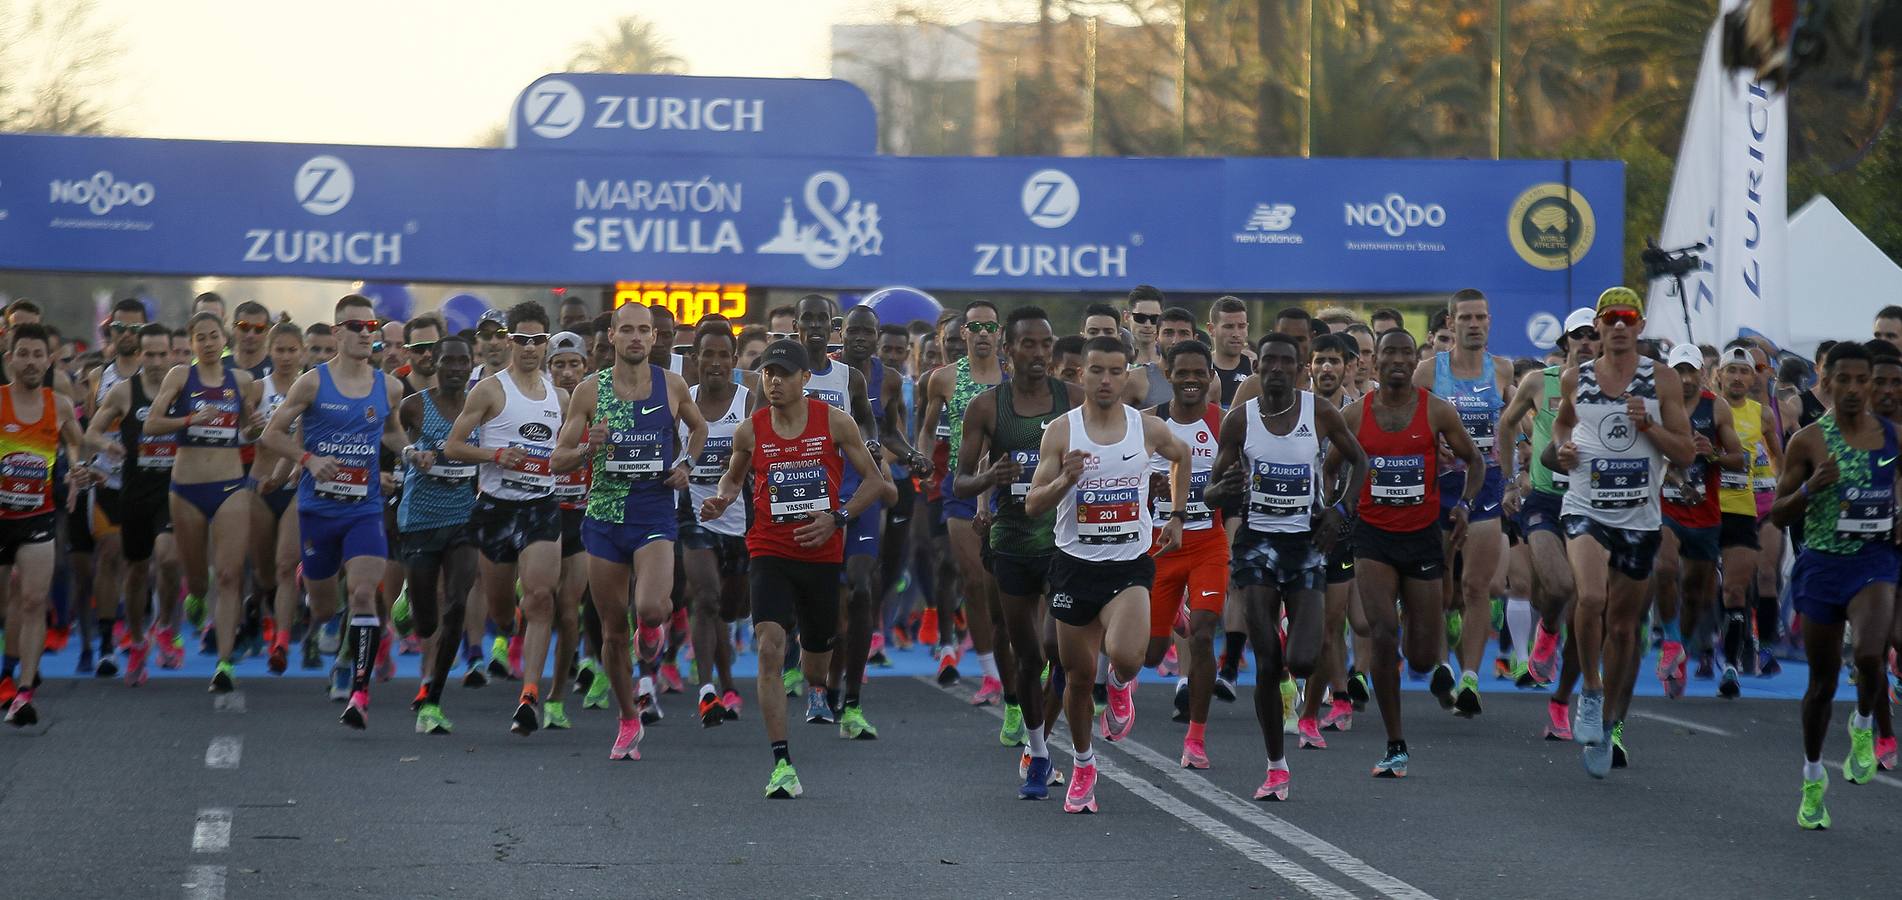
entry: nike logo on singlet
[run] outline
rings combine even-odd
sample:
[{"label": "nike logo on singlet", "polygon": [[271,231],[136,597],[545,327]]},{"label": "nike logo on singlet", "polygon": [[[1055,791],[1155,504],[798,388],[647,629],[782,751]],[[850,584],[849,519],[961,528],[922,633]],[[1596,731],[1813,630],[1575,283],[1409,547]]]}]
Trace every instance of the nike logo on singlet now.
[{"label": "nike logo on singlet", "polygon": [[651,414],[665,407],[665,404],[650,407],[643,407],[641,411],[643,415]]},{"label": "nike logo on singlet", "polygon": [[1122,460],[1127,461],[1132,459],[1139,454],[1133,453],[1122,456]]},{"label": "nike logo on singlet", "polygon": [[1058,420],[1052,419],[1041,424],[1040,427],[1041,430],[1047,430]]},{"label": "nike logo on singlet", "polygon": [[1895,462],[1898,457],[1893,456],[1876,463],[1880,467],[1885,467]]}]

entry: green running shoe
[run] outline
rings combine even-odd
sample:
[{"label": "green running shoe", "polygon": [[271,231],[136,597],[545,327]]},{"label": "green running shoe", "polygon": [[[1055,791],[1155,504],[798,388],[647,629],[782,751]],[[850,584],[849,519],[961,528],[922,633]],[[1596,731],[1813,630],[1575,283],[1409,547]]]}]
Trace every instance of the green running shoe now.
[{"label": "green running shoe", "polygon": [[803,795],[803,788],[798,779],[796,771],[789,762],[782,760],[777,762],[765,790],[766,797],[770,799],[792,799]]},{"label": "green running shoe", "polygon": [[592,681],[583,699],[583,709],[607,709],[611,687],[609,678],[604,670],[597,670],[597,674]]},{"label": "green running shoe", "polygon": [[1843,765],[1843,773],[1846,780],[1853,784],[1867,784],[1873,777],[1877,764],[1874,752],[1874,734],[1872,728],[1859,729],[1854,726],[1852,717],[1849,730],[1852,745],[1850,752]]},{"label": "green running shoe", "polygon": [[1027,736],[1020,705],[1014,704],[1007,704],[1005,708],[1004,722],[999,734],[999,739],[1001,744],[1008,747],[1016,747],[1025,745],[1027,741]]},{"label": "green running shoe", "polygon": [[408,638],[414,633],[414,621],[413,610],[405,587],[392,605],[391,613],[392,625],[399,637]]},{"label": "green running shoe", "polygon": [[508,657],[508,639],[498,635],[493,640],[491,644],[491,660],[506,660]]},{"label": "green running shoe", "polygon": [[1296,683],[1291,676],[1282,681],[1279,688],[1283,714],[1283,731],[1287,734],[1298,734],[1299,707],[1300,703]]},{"label": "green running shoe", "polygon": [[436,734],[447,735],[453,731],[453,724],[444,716],[439,704],[423,704],[418,711],[415,727],[416,734]]},{"label": "green running shoe", "polygon": [[235,671],[231,663],[222,659],[216,666],[209,690],[210,693],[221,694],[230,693],[236,689]]},{"label": "green running shoe", "polygon": [[1446,626],[1445,630],[1448,649],[1456,649],[1460,646],[1461,636],[1463,632],[1463,616],[1459,611],[1446,613]]},{"label": "green running shoe", "polygon": [[1612,761],[1612,769],[1627,768],[1629,764],[1628,755],[1622,740],[1624,721],[1619,721],[1612,726],[1611,731]]},{"label": "green running shoe", "polygon": [[1469,718],[1478,715],[1482,708],[1479,691],[1479,682],[1476,673],[1467,673],[1461,677],[1455,698],[1453,708],[1456,715]]},{"label": "green running shoe", "polygon": [[1799,809],[1797,821],[1801,828],[1815,830],[1827,829],[1830,825],[1830,818],[1823,802],[1828,781],[1826,773],[1822,778],[1813,781],[1805,780],[1802,786],[1803,799]]},{"label": "green running shoe", "polygon": [[785,672],[782,676],[782,684],[788,697],[795,697],[799,696],[804,683],[804,676],[800,668],[796,667]]},{"label": "green running shoe", "polygon": [[204,598],[195,594],[188,593],[185,598],[185,610],[188,622],[194,631],[200,629],[204,623],[207,611],[207,605]]},{"label": "green running shoe", "polygon": [[868,723],[859,707],[849,706],[842,711],[838,720],[839,734],[842,739],[855,740],[876,740],[878,736],[877,729]]},{"label": "green running shoe", "polygon": [[568,729],[572,727],[571,723],[567,716],[562,701],[548,701],[543,705],[544,719],[544,729]]}]

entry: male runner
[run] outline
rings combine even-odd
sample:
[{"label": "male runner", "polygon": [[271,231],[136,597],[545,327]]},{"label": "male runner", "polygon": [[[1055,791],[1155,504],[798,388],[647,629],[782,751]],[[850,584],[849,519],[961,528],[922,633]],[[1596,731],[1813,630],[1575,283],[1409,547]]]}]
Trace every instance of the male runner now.
[{"label": "male runner", "polygon": [[[761,357],[762,389],[767,403],[734,430],[729,466],[714,495],[701,502],[700,521],[717,520],[735,499],[749,474],[753,485],[753,526],[746,537],[751,558],[751,602],[758,653],[758,689],[762,717],[776,763],[764,793],[770,799],[793,799],[804,793],[790,758],[781,675],[787,632],[797,625],[803,657],[800,670],[806,674],[809,707],[826,704],[824,683],[837,631],[840,569],[846,524],[880,501],[890,502],[895,492],[882,476],[851,415],[806,393],[810,365],[800,341],[775,340]],[[840,506],[843,461],[849,461],[861,476],[861,488]]]},{"label": "male runner", "polygon": [[230,356],[233,365],[248,372],[254,380],[260,380],[273,369],[267,339],[267,335],[271,327],[269,310],[257,301],[244,301],[237,306],[233,314],[234,345]]},{"label": "male runner", "polygon": [[700,682],[699,711],[703,727],[712,727],[739,716],[741,700],[731,675],[734,646],[726,637],[730,625],[738,619],[746,601],[748,565],[745,509],[731,506],[719,518],[700,523],[697,510],[715,491],[727,468],[735,433],[749,413],[751,390],[733,382],[735,338],[724,322],[699,324],[694,333],[694,362],[704,381],[690,390],[693,400],[708,429],[701,452],[693,458],[689,478],[689,509],[695,514],[681,526],[680,543],[685,546],[684,561],[690,609],[696,679]]},{"label": "male runner", "polygon": [[1902,306],[1888,304],[1878,311],[1874,319],[1873,330],[1873,339],[1887,342],[1902,351]]},{"label": "male runner", "polygon": [[[570,687],[570,670],[575,664],[581,641],[581,604],[587,589],[589,572],[582,530],[592,479],[592,468],[586,465],[558,474],[554,493],[559,501],[562,530],[561,569],[555,591],[554,679],[543,705],[545,727],[559,730],[571,727],[563,702]],[[564,331],[552,337],[546,366],[556,388],[572,397],[587,373],[589,356],[585,339],[573,331]],[[582,699],[586,709],[587,696]]]},{"label": "male runner", "polygon": [[1129,378],[1131,396],[1124,400],[1142,409],[1151,409],[1170,400],[1174,391],[1164,368],[1163,354],[1167,348],[1158,346],[1158,336],[1167,299],[1160,290],[1150,285],[1138,285],[1129,292],[1123,316],[1124,324],[1130,331],[1136,351],[1135,363],[1140,371],[1137,377]]},{"label": "male runner", "polygon": [[1684,634],[1697,634],[1698,617],[1716,600],[1721,523],[1719,500],[1720,471],[1746,471],[1748,461],[1734,429],[1730,407],[1701,385],[1702,354],[1693,343],[1674,346],[1666,361],[1679,375],[1697,456],[1689,466],[1668,471],[1661,493],[1664,522],[1654,585],[1663,635],[1656,672],[1668,699],[1683,696],[1687,682]]},{"label": "male runner", "polygon": [[429,366],[439,383],[402,399],[399,418],[411,442],[401,452],[406,469],[405,489],[397,511],[416,635],[425,642],[437,635],[435,647],[425,653],[427,667],[417,709],[417,733],[448,734],[454,727],[442,712],[443,691],[464,630],[468,596],[474,584],[477,567],[475,537],[468,526],[475,501],[476,464],[449,460],[443,452],[452,423],[459,417],[466,403],[468,371],[474,366],[470,344],[458,337],[451,337],[414,352],[417,363]]},{"label": "male runner", "polygon": [[[94,531],[93,603],[98,612],[96,629],[99,636],[98,678],[117,675],[113,634],[114,610],[120,605],[124,560],[122,540],[123,480],[122,458],[114,458],[109,450],[93,457],[93,465],[104,473],[105,479],[92,491],[93,509],[85,512]],[[141,368],[142,348],[140,333],[147,320],[143,302],[133,297],[116,302],[109,319],[100,326],[101,338],[110,343],[111,361],[87,374],[82,395],[91,400],[92,412],[88,428],[105,417],[99,413],[109,392],[118,384],[131,380]],[[92,669],[92,647],[84,645],[79,663],[81,671]],[[118,431],[109,429],[99,432],[106,448],[118,443]],[[82,592],[77,611],[83,625],[91,618]],[[126,606],[144,602],[145,598],[124,594]],[[115,426],[119,419],[112,417],[104,425]],[[154,377],[163,377],[162,368]]]},{"label": "male runner", "polygon": [[1214,301],[1210,309],[1208,327],[1213,343],[1213,365],[1219,385],[1220,403],[1225,409],[1233,405],[1237,390],[1253,371],[1252,363],[1245,354],[1248,343],[1248,317],[1246,304],[1234,296],[1223,296]]},{"label": "male runner", "polygon": [[475,350],[479,358],[477,367],[471,372],[469,388],[473,389],[476,382],[503,371],[509,367],[510,353],[509,329],[504,311],[491,309],[484,312],[477,324]]},{"label": "male runner", "polygon": [[1100,723],[1106,740],[1122,740],[1134,725],[1133,687],[1142,665],[1149,596],[1156,569],[1149,552],[1153,539],[1163,554],[1180,547],[1184,510],[1174,510],[1157,533],[1148,502],[1151,454],[1159,454],[1172,463],[1169,481],[1171,497],[1188,497],[1189,453],[1162,422],[1122,403],[1130,355],[1119,338],[1100,337],[1088,342],[1085,374],[1088,400],[1045,428],[1031,489],[1025,497],[1025,515],[1036,517],[1055,509],[1054,535],[1057,552],[1048,571],[1051,615],[1055,618],[1060,665],[1075,676],[1066,679],[1064,702],[1072,738],[1074,765],[1064,806],[1065,813],[1094,813],[1099,809],[1093,791],[1098,771],[1091,746],[1093,711],[1090,680],[1081,675],[1093,671],[1099,649],[1108,659],[1108,702]]},{"label": "male runner", "polygon": [[1722,570],[1730,576],[1723,579],[1722,592],[1724,615],[1721,632],[1725,658],[1719,688],[1720,697],[1735,698],[1741,694],[1739,671],[1748,660],[1750,593],[1761,552],[1759,514],[1754,482],[1756,457],[1771,456],[1780,467],[1783,453],[1782,441],[1770,409],[1751,396],[1757,379],[1754,360],[1747,349],[1732,346],[1721,355],[1717,378],[1743,450],[1754,457],[1749,471],[1723,471],[1719,491]]},{"label": "male runner", "polygon": [[[1356,664],[1363,667],[1372,654],[1366,618],[1356,597],[1353,549],[1345,520],[1327,560],[1322,629],[1323,646],[1316,672],[1317,680],[1308,687],[1297,726],[1301,748],[1326,749],[1322,730],[1349,731],[1357,699],[1363,706],[1367,698],[1366,675],[1349,664],[1345,625],[1352,625]],[[1360,397],[1346,382],[1346,373],[1357,369],[1358,343],[1345,334],[1329,334],[1313,339],[1309,369],[1315,397],[1340,412]],[[1331,697],[1324,714],[1320,708]]]},{"label": "male runner", "polygon": [[[318,322],[307,326],[305,333],[307,347],[304,370],[310,369],[334,359],[338,351],[338,339],[331,324]],[[175,346],[174,364],[181,364],[176,355]]]}]

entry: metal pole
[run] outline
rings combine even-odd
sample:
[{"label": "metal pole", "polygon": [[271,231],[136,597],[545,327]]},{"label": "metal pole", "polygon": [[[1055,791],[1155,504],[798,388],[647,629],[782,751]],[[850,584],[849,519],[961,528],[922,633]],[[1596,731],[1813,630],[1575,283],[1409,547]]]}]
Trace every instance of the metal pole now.
[{"label": "metal pole", "polygon": [[1177,100],[1178,110],[1177,132],[1179,153],[1187,154],[1188,126],[1188,48],[1187,33],[1189,25],[1190,0],[1180,0],[1181,12],[1176,37],[1178,56]]},{"label": "metal pole", "polygon": [[1086,18],[1086,80],[1088,93],[1087,114],[1089,142],[1089,155],[1093,156],[1097,153],[1098,139],[1098,110],[1097,61],[1099,32],[1099,21],[1096,16]]}]

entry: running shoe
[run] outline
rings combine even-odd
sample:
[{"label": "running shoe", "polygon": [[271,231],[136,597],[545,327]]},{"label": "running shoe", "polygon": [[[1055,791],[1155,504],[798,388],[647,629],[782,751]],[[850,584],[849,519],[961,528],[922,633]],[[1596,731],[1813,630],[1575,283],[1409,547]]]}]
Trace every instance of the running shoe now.
[{"label": "running shoe", "polygon": [[1629,764],[1628,754],[1622,740],[1624,725],[1623,720],[1613,724],[1611,731],[1611,767],[1615,769],[1627,768]]},{"label": "running shoe", "polygon": [[352,671],[341,659],[333,663],[329,674],[328,697],[333,702],[346,702],[351,696]]},{"label": "running shoe", "polygon": [[1453,651],[1461,646],[1461,638],[1463,634],[1463,614],[1459,611],[1448,611],[1445,617],[1445,635],[1448,651]]},{"label": "running shoe", "polygon": [[[301,668],[305,670],[314,670],[321,667],[322,663],[318,644],[313,634],[307,634],[306,638],[301,643]],[[161,666],[165,665],[166,654],[161,643]]]},{"label": "running shoe", "polygon": [[1481,706],[1477,674],[1469,673],[1461,677],[1459,689],[1454,702],[1454,713],[1460,717],[1471,718],[1481,713]]},{"label": "running shoe", "polygon": [[1523,690],[1535,690],[1544,688],[1546,685],[1539,682],[1527,662],[1522,661],[1516,664],[1513,674],[1513,681],[1516,688]]},{"label": "running shoe", "polygon": [[1741,691],[1739,676],[1735,667],[1726,665],[1723,670],[1722,679],[1719,686],[1719,696],[1728,699],[1735,699],[1740,695]]},{"label": "running shoe", "polygon": [[1570,742],[1575,738],[1570,722],[1570,706],[1554,700],[1548,700],[1548,722],[1544,730],[1543,737],[1546,741]]},{"label": "running shoe", "polygon": [[1325,731],[1347,732],[1351,730],[1354,709],[1350,700],[1338,697],[1331,701],[1327,710],[1320,719],[1320,728]]},{"label": "running shoe", "polygon": [[1298,728],[1296,724],[1298,717],[1297,710],[1300,702],[1296,685],[1292,676],[1283,679],[1279,687],[1283,721],[1283,730],[1285,734],[1298,734]]},{"label": "running shoe", "polygon": [[423,706],[429,703],[429,691],[427,683],[418,686],[416,693],[412,699],[411,707],[412,711],[420,711]]},{"label": "running shoe", "polygon": [[1237,697],[1235,679],[1219,674],[1214,681],[1212,696],[1224,702],[1234,703]]},{"label": "running shoe", "polygon": [[1449,664],[1442,662],[1431,673],[1429,689],[1443,709],[1452,710],[1455,705],[1454,689],[1458,681],[1457,675]]},{"label": "running shoe", "polygon": [[1495,680],[1511,680],[1514,676],[1515,664],[1504,656],[1496,656],[1494,663],[1494,674]]},{"label": "running shoe", "polygon": [[1101,717],[1101,730],[1105,739],[1113,742],[1121,740],[1128,735],[1133,728],[1135,713],[1133,702],[1133,684],[1121,688],[1109,687],[1107,694],[1107,706]]},{"label": "running shoe", "polygon": [[636,718],[619,720],[617,735],[612,745],[609,757],[611,761],[641,759],[639,743],[643,735],[643,729],[640,719]]},{"label": "running shoe", "polygon": [[559,701],[548,701],[543,706],[544,728],[551,730],[566,730],[572,728],[572,723],[566,715],[563,702]]},{"label": "running shoe", "polygon": [[871,638],[867,661],[868,665],[880,668],[890,668],[891,663],[885,652],[885,639],[882,631],[875,631]]},{"label": "running shoe", "polygon": [[1210,768],[1210,762],[1206,752],[1205,741],[1198,739],[1185,737],[1183,743],[1183,750],[1180,762],[1182,768],[1204,770]]},{"label": "running shoe", "polygon": [[677,663],[664,663],[659,667],[658,681],[664,693],[684,693],[684,682]]},{"label": "running shoe", "polygon": [[1602,739],[1598,743],[1585,744],[1581,753],[1581,762],[1587,774],[1595,779],[1604,779],[1612,767],[1612,755],[1610,742]]},{"label": "running shoe", "polygon": [[1378,778],[1406,778],[1410,756],[1403,743],[1389,741],[1385,756],[1373,767],[1372,776]]},{"label": "running shoe", "polygon": [[939,686],[948,688],[957,684],[960,677],[956,664],[957,653],[951,646],[944,646],[939,648],[938,655],[938,663],[937,682]]},{"label": "running shoe", "polygon": [[855,706],[847,706],[840,714],[838,718],[839,735],[842,739],[855,740],[877,740],[878,730],[867,722],[860,708]]},{"label": "running shoe", "polygon": [[582,657],[576,667],[575,678],[571,688],[572,692],[579,695],[587,693],[593,685],[595,678],[603,676],[596,661],[587,657]]},{"label": "running shoe", "polygon": [[272,644],[267,663],[267,668],[271,674],[281,676],[288,670],[288,647],[281,642]]},{"label": "running shoe", "polygon": [[1320,732],[1319,723],[1316,718],[1300,718],[1298,722],[1299,739],[1298,744],[1301,749],[1327,749],[1327,744]]},{"label": "running shoe", "polygon": [[1878,737],[1874,743],[1874,750],[1879,767],[1885,771],[1893,771],[1898,765],[1898,756],[1897,739],[1893,737]]},{"label": "running shoe", "polygon": [[1824,830],[1830,827],[1830,816],[1824,804],[1824,797],[1828,783],[1827,774],[1816,780],[1804,780],[1802,787],[1802,802],[1799,808],[1797,822],[1801,828],[1813,830]]},{"label": "running shoe", "polygon": [[634,654],[636,659],[652,662],[660,656],[665,643],[665,630],[659,626],[638,626],[635,630],[635,641]]},{"label": "running shoe", "polygon": [[11,675],[0,676],[0,705],[8,704],[18,695],[18,689],[15,680]]},{"label": "running shoe", "polygon": [[1675,699],[1682,696],[1686,686],[1681,677],[1686,654],[1680,641],[1666,640],[1662,643],[1656,667],[1656,674],[1666,698]]},{"label": "running shoe", "polygon": [[207,605],[205,599],[197,594],[187,593],[184,600],[184,607],[187,619],[193,631],[202,628],[205,623],[207,612]]},{"label": "running shoe", "polygon": [[1096,813],[1099,808],[1093,791],[1098,769],[1093,765],[1074,766],[1064,805],[1064,813]]},{"label": "running shoe", "polygon": [[810,687],[808,691],[806,720],[808,724],[835,724],[836,718],[828,703],[824,690],[817,687]]},{"label": "running shoe", "polygon": [[1347,683],[1347,691],[1350,702],[1354,711],[1362,711],[1371,696],[1367,677],[1364,673],[1357,671],[1351,671]]},{"label": "running shoe", "polygon": [[1851,749],[1843,765],[1843,772],[1845,780],[1853,784],[1865,784],[1872,780],[1877,768],[1877,763],[1874,747],[1874,733],[1872,728],[1856,728],[1853,717],[1848,725],[1851,742]]},{"label": "running shoe", "polygon": [[[110,674],[97,674],[94,654],[90,644],[82,644],[75,668],[75,675],[96,674],[96,677],[108,678],[115,674],[117,670]],[[105,659],[110,660],[110,656],[106,655]]]},{"label": "running shoe", "polygon": [[236,687],[236,682],[234,669],[229,661],[220,661],[216,666],[208,691],[215,694],[225,694],[234,691]]},{"label": "running shoe", "polygon": [[465,688],[483,688],[489,683],[489,676],[484,670],[482,662],[478,660],[471,660],[466,671],[462,682]]},{"label": "running shoe", "polygon": [[1711,680],[1714,676],[1713,655],[1707,651],[1699,654],[1697,666],[1694,677],[1699,680]]},{"label": "running shoe", "polygon": [[1163,658],[1155,668],[1158,675],[1165,677],[1176,677],[1179,673],[1179,662],[1176,648],[1173,644],[1168,647]]},{"label": "running shoe", "polygon": [[703,728],[711,728],[723,723],[726,719],[726,710],[722,705],[718,694],[709,686],[703,686],[699,696],[698,709]]},{"label": "running shoe", "polygon": [[765,789],[765,796],[769,799],[795,799],[803,794],[803,788],[800,783],[795,769],[788,761],[778,760]]},{"label": "running shoe", "polygon": [[1604,695],[1602,691],[1584,691],[1579,696],[1574,727],[1574,741],[1585,745],[1602,744],[1605,739],[1603,716]]},{"label": "running shoe", "polygon": [[1541,620],[1535,627],[1535,637],[1528,667],[1534,678],[1541,684],[1550,684],[1557,676],[1560,668],[1559,643],[1559,636],[1546,630]]},{"label": "running shoe", "polygon": [[37,723],[37,711],[32,703],[32,688],[18,692],[11,700],[4,719],[6,723],[15,727],[25,727]]},{"label": "running shoe", "polygon": [[721,702],[724,709],[726,719],[730,721],[739,719],[743,701],[742,697],[735,691],[729,690],[722,695]]},{"label": "running shoe", "polygon": [[415,732],[419,734],[444,735],[452,733],[453,729],[453,723],[445,717],[439,705],[426,703],[418,709],[415,727]]},{"label": "running shoe", "polygon": [[1107,686],[1102,683],[1092,684],[1093,717],[1100,717],[1108,706],[1108,695]]},{"label": "running shoe", "polygon": [[511,636],[508,641],[506,658],[507,662],[508,676],[511,680],[522,680],[524,676],[524,664],[523,660],[524,640],[522,633],[518,631],[515,635]]},{"label": "running shoe", "polygon": [[407,638],[414,633],[414,619],[413,610],[406,586],[391,606],[391,623],[395,631],[399,636]]},{"label": "running shoe", "polygon": [[999,739],[1002,746],[1013,747],[1023,746],[1028,741],[1021,706],[1017,704],[1006,704],[1002,726],[999,733]]},{"label": "running shoe", "polygon": [[376,662],[374,668],[374,676],[379,683],[387,683],[394,678],[396,671],[393,654],[394,647],[397,642],[386,633],[379,642]]},{"label": "running shoe", "polygon": [[113,654],[109,651],[100,653],[96,666],[92,668],[95,677],[106,679],[116,677],[119,673],[119,669]]},{"label": "running shoe", "polygon": [[363,730],[367,728],[367,710],[369,703],[369,696],[366,691],[357,691],[352,693],[340,720],[345,725],[354,729]]},{"label": "running shoe", "polygon": [[782,685],[788,697],[797,697],[804,686],[805,680],[800,668],[796,667],[782,673]]},{"label": "running shoe", "polygon": [[127,651],[127,666],[125,674],[125,681],[128,686],[135,687],[142,685],[147,681],[148,675],[147,669],[149,650],[149,644],[143,640],[130,646]]},{"label": "running shoe", "polygon": [[1019,799],[1034,800],[1043,800],[1048,798],[1048,786],[1053,768],[1048,757],[1031,757],[1026,755],[1024,764],[1020,766],[1022,782],[1018,794]]},{"label": "running shoe", "polygon": [[[1256,801],[1287,801],[1290,791],[1291,775],[1288,769],[1269,768],[1263,783],[1258,787],[1253,796]],[[1404,761],[1400,770],[1404,775]]]},{"label": "running shoe", "polygon": [[326,656],[333,656],[339,651],[342,641],[342,614],[340,613],[326,620],[319,628],[317,644],[321,655]]},{"label": "running shoe", "polygon": [[539,704],[537,695],[530,691],[524,691],[519,698],[517,707],[512,717],[511,732],[520,736],[526,736],[539,729],[540,723],[537,707]]},{"label": "running shoe", "polygon": [[996,705],[1001,699],[1003,692],[1003,686],[1000,679],[986,675],[982,680],[978,691],[974,693],[970,701],[971,705],[976,706]]},{"label": "running shoe", "polygon": [[1764,648],[1759,651],[1758,670],[1758,677],[1773,677],[1782,673],[1780,662],[1770,649]]},{"label": "running shoe", "polygon": [[492,639],[485,672],[492,678],[499,679],[507,679],[511,677],[511,672],[507,662],[509,651],[509,640],[499,635]]},{"label": "running shoe", "polygon": [[658,700],[658,695],[652,678],[643,676],[639,681],[637,687],[637,705],[642,723],[649,726],[657,724],[665,717]]},{"label": "running shoe", "polygon": [[1190,722],[1189,711],[1189,700],[1188,681],[1186,677],[1180,677],[1177,681],[1173,695],[1173,712],[1170,720],[1179,723],[1186,723]]}]

